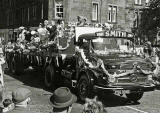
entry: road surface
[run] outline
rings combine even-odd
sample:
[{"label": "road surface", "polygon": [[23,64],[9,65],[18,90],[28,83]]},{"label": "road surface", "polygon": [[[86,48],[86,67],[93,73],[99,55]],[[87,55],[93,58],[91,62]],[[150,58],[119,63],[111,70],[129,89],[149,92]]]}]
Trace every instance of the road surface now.
[{"label": "road surface", "polygon": [[[32,93],[31,99],[31,103],[26,107],[28,108],[23,108],[17,107],[12,111],[8,113],[49,113],[52,111],[52,107],[49,103],[49,99],[52,94],[52,91],[48,91],[44,86],[42,73],[39,73],[35,70],[27,70],[23,75],[19,76],[13,75],[9,73],[6,73],[4,77],[5,85],[4,99],[5,98],[11,98],[11,92],[15,89],[19,87],[24,87],[30,89]],[[109,113],[160,113],[160,90],[154,90],[156,91],[144,93],[144,95],[142,99],[137,103],[136,104],[134,103],[128,102],[125,96],[119,97],[121,96],[103,94],[100,99],[103,103],[105,107],[105,108],[108,112]],[[82,111],[83,105],[77,102],[73,105],[73,109],[74,113],[81,113]]]}]

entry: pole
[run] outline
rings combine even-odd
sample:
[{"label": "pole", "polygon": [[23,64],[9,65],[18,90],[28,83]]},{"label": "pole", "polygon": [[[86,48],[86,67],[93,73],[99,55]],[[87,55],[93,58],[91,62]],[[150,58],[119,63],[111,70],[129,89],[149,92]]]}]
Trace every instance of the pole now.
[{"label": "pole", "polygon": [[100,24],[102,21],[102,0],[101,0],[100,13]]}]

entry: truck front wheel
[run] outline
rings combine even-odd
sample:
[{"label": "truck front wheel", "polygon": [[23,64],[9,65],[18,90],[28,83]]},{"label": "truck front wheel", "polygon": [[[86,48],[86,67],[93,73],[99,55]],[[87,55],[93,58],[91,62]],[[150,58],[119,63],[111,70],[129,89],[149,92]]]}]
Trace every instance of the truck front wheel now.
[{"label": "truck front wheel", "polygon": [[93,96],[93,95],[90,82],[87,76],[86,75],[82,75],[79,80],[78,85],[78,95],[80,100],[83,101],[84,101],[86,97],[88,98],[92,98]]},{"label": "truck front wheel", "polygon": [[136,92],[138,93],[134,93],[126,94],[127,98],[131,100],[132,101],[136,102],[142,98],[143,94],[143,92]]},{"label": "truck front wheel", "polygon": [[52,89],[55,87],[53,87],[55,75],[55,71],[54,66],[50,65],[48,65],[45,70],[45,76],[44,80],[45,84],[46,87],[51,89],[52,87]]}]

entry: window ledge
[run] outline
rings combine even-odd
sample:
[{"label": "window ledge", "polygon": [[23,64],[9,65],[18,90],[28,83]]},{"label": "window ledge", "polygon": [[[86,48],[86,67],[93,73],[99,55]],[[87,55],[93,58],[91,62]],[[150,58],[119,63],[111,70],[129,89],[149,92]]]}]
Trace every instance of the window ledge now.
[{"label": "window ledge", "polygon": [[64,18],[53,18],[53,20],[60,20],[64,21],[66,19]]},{"label": "window ledge", "polygon": [[142,4],[133,4],[136,6],[142,6]]},{"label": "window ledge", "polygon": [[108,21],[109,24],[117,24],[117,22],[110,22]]},{"label": "window ledge", "polygon": [[93,20],[93,19],[90,21],[94,22],[98,22],[98,20]]}]

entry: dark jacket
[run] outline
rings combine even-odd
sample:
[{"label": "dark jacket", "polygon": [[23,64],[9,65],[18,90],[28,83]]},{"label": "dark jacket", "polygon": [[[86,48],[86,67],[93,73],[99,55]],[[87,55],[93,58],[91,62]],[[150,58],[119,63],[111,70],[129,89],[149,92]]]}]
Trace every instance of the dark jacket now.
[{"label": "dark jacket", "polygon": [[30,32],[27,32],[25,35],[25,40],[29,42],[31,41],[31,36],[32,36]]},{"label": "dark jacket", "polygon": [[49,32],[50,33],[49,38],[50,42],[52,39],[53,41],[57,34],[57,29],[56,25],[52,26],[51,28],[49,27],[46,28]]}]

